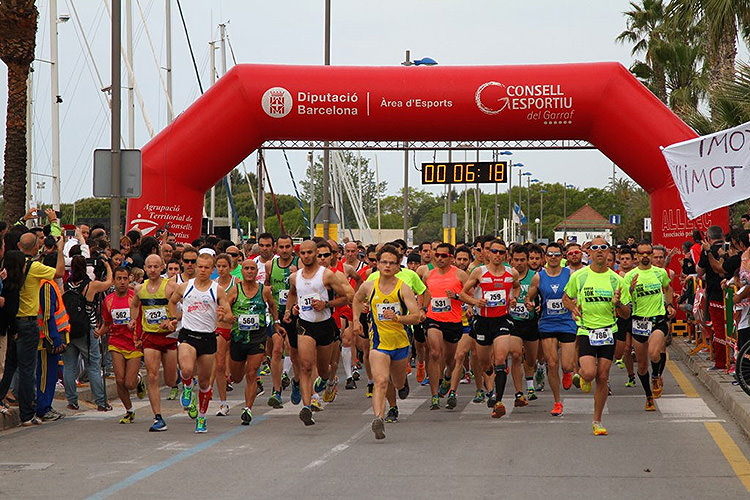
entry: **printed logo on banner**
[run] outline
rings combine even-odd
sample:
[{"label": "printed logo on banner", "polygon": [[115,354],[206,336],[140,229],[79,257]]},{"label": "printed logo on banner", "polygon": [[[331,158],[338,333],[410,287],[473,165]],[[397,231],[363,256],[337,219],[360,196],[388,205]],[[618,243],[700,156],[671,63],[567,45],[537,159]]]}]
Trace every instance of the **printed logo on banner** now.
[{"label": "printed logo on banner", "polygon": [[291,112],[293,104],[293,99],[291,93],[283,87],[274,87],[267,90],[262,97],[262,107],[266,114],[274,118],[281,118],[287,115]]},{"label": "printed logo on banner", "polygon": [[526,119],[532,121],[541,121],[545,125],[567,125],[572,123],[574,113],[572,97],[566,96],[560,84],[538,84],[522,85],[506,84],[495,81],[489,81],[479,86],[475,93],[475,101],[479,110],[488,115],[497,115],[506,110],[527,112]]}]

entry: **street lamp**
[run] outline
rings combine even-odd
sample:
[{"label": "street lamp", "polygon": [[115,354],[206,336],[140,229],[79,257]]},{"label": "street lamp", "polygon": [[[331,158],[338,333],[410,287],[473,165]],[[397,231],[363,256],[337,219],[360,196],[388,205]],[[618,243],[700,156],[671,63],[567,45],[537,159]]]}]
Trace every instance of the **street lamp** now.
[{"label": "street lamp", "polygon": [[[494,234],[496,238],[499,231],[498,227],[499,223],[499,217],[498,194],[498,185],[499,184],[495,183],[495,221]],[[493,161],[496,162],[498,161],[498,155],[510,155],[514,154],[510,151],[500,151],[494,150],[494,156]],[[509,201],[510,199],[510,190],[508,190]]]},{"label": "street lamp", "polygon": [[536,218],[535,220],[536,228],[536,232],[535,241],[538,241],[539,239],[539,234],[540,218]]},{"label": "street lamp", "polygon": [[563,239],[565,245],[567,242],[567,214],[566,197],[567,189],[571,188],[575,187],[571,184],[564,183],[563,185],[564,191],[564,218],[563,222],[564,228],[564,235]]},{"label": "street lamp", "polygon": [[[529,184],[528,179],[533,175],[530,171],[522,172],[519,169],[519,209],[522,209],[522,182],[521,177],[524,176],[527,178],[527,198],[529,195]],[[529,232],[529,213],[526,213],[526,219],[527,221],[526,226],[527,236]],[[519,233],[519,240],[524,237],[522,229]],[[523,223],[522,226],[523,229]]]},{"label": "street lamp", "polygon": [[[409,200],[408,191],[409,181],[408,156],[409,152],[408,147],[408,142],[404,141],[404,181],[403,204],[404,217],[403,228],[403,239],[406,241],[408,237],[409,211]],[[438,64],[435,60],[429,57],[425,57],[421,59],[412,61],[410,59],[410,50],[405,50],[405,60],[400,64],[404,66],[433,66]]]},{"label": "street lamp", "polygon": [[[543,227],[543,194],[547,193],[547,191],[543,189],[541,190],[540,191],[540,227],[544,228]],[[540,233],[540,238],[541,236],[541,231]]]},{"label": "street lamp", "polygon": [[524,167],[524,163],[514,163],[511,161],[509,165],[509,169],[507,179],[508,177],[508,216],[509,224],[512,224],[513,216],[512,218],[513,213],[512,206],[512,167]]},{"label": "street lamp", "polygon": [[[530,217],[530,184],[533,183],[537,183],[541,182],[539,180],[535,178],[533,179],[527,178],[527,217]],[[529,233],[531,232],[529,227]]]}]

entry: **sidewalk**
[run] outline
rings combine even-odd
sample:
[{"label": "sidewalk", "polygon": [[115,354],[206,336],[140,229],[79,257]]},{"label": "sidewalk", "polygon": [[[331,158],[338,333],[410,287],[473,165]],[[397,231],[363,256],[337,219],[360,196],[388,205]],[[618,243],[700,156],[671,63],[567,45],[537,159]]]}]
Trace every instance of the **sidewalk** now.
[{"label": "sidewalk", "polygon": [[687,342],[687,337],[674,337],[669,350],[670,358],[681,362],[682,366],[687,368],[714,396],[730,414],[747,435],[750,436],[750,397],[737,385],[732,385],[735,376],[727,374],[723,371],[707,371],[713,364],[709,359],[708,353],[700,353],[690,356],[689,352],[693,349],[694,345]]},{"label": "sidewalk", "polygon": [[[96,408],[96,403],[93,402],[93,396],[89,384],[77,389],[79,401],[79,407],[83,410]],[[11,413],[7,415],[0,414],[0,431],[18,426],[20,423],[19,411],[18,407],[10,407]],[[67,401],[65,396],[64,389],[58,386],[55,395],[53,406],[56,410],[66,415],[74,415],[75,411],[67,409]],[[108,401],[118,401],[115,378],[105,378],[106,388],[106,392]],[[145,369],[141,369],[141,374],[145,383],[146,377]],[[160,381],[163,386],[163,377],[160,370]]]}]

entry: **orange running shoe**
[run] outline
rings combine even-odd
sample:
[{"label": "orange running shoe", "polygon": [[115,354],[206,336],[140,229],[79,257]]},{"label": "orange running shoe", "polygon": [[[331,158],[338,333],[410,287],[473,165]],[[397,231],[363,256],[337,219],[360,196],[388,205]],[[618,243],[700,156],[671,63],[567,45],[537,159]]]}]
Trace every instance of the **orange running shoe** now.
[{"label": "orange running shoe", "polygon": [[657,399],[661,397],[663,390],[663,388],[659,377],[652,377],[651,380],[651,386],[654,400],[655,399]]},{"label": "orange running shoe", "polygon": [[494,418],[500,418],[506,414],[506,410],[504,404],[501,402],[497,402],[495,405],[491,415],[493,419]]},{"label": "orange running shoe", "polygon": [[563,389],[568,390],[569,390],[572,385],[573,377],[573,373],[571,372],[564,372],[563,374],[562,381],[562,385]]},{"label": "orange running shoe", "polygon": [[562,402],[555,402],[552,410],[551,411],[551,415],[554,416],[561,416],[563,413],[563,406]]},{"label": "orange running shoe", "polygon": [[417,368],[416,381],[421,384],[424,380],[426,376],[425,363],[423,362],[418,362],[417,364]]}]

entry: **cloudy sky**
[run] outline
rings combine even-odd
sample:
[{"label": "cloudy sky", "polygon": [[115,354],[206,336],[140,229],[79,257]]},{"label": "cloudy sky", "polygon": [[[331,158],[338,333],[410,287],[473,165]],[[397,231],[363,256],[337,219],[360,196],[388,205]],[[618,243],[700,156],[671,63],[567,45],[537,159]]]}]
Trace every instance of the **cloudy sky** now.
[{"label": "cloudy sky", "polygon": [[[630,47],[617,44],[613,40],[625,27],[622,12],[630,6],[621,0],[531,0],[524,2],[457,0],[383,0],[376,2],[332,0],[331,64],[336,65],[399,65],[406,49],[410,49],[413,59],[430,56],[441,65],[515,65],[549,63],[617,61],[627,66],[631,65]],[[100,89],[109,85],[109,20],[105,2],[89,0],[58,0],[58,13],[70,13],[71,20],[58,26],[61,105],[61,146],[62,198],[65,203],[92,195],[92,149],[109,146],[109,121],[106,101]],[[210,85],[209,41],[219,39],[218,23],[226,23],[234,55],[239,63],[324,64],[324,0],[211,0],[181,0],[204,87]],[[166,100],[159,78],[165,59],[165,0],[133,0],[136,78],[149,122],[156,133],[166,125]],[[612,173],[612,163],[598,151],[519,151],[512,157],[543,182],[568,182],[580,187],[605,185]],[[34,115],[33,160],[34,181],[46,181],[46,187],[38,193],[43,203],[51,202],[50,181],[43,174],[51,173],[50,110],[50,64],[40,61],[34,63]],[[174,105],[176,112],[186,109],[200,94],[175,0],[172,0]],[[389,191],[395,193],[402,185],[403,153],[378,152],[381,178],[390,179]],[[50,60],[50,17],[48,0],[37,0],[40,16],[36,58]],[[291,182],[281,153],[269,152],[267,160],[276,192],[292,193]],[[135,147],[142,147],[150,138],[140,104],[136,102]],[[7,93],[7,68],[0,63],[0,123],[4,124]],[[298,181],[304,175],[305,152],[288,154]],[[417,163],[432,159],[432,152],[416,156]],[[255,165],[254,154],[245,162],[249,170]],[[412,186],[418,182],[418,172],[411,170]],[[84,36],[91,47],[93,62],[85,48]],[[123,113],[123,134],[127,142],[127,122]],[[5,145],[4,126],[0,132],[0,147]]]}]

